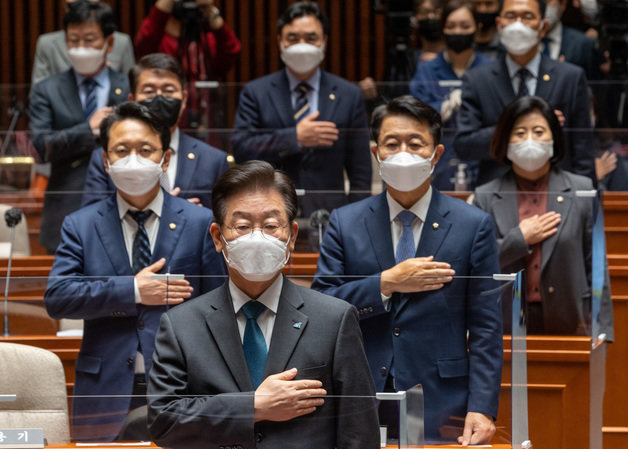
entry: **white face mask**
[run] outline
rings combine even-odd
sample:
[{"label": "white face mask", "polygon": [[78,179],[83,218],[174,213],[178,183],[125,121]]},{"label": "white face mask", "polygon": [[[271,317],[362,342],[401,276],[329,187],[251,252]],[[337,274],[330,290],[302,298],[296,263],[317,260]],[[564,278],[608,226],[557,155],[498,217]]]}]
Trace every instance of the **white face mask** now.
[{"label": "white face mask", "polygon": [[436,153],[436,150],[429,159],[403,151],[400,151],[383,160],[379,158],[379,152],[377,156],[379,163],[379,172],[382,179],[389,186],[399,191],[408,192],[414,190],[423,184],[430,176],[433,171],[433,168],[431,163]]},{"label": "white face mask", "polygon": [[160,180],[162,169],[163,160],[158,164],[147,158],[139,157],[133,153],[128,156],[118,160],[114,164],[109,163],[109,173],[116,188],[128,195],[135,196],[142,195],[150,191]]},{"label": "white face mask", "polygon": [[253,282],[261,282],[270,280],[284,267],[288,260],[289,256],[287,253],[288,241],[284,242],[277,238],[271,236],[263,235],[262,231],[254,231],[249,235],[245,235],[237,238],[231,241],[226,241],[223,236],[228,256],[223,252],[224,259],[230,267],[236,270],[246,279]]},{"label": "white face mask", "polygon": [[539,35],[539,31],[531,28],[518,21],[517,21],[509,25],[500,29],[499,34],[501,42],[509,53],[516,55],[522,55],[528,52],[536,45],[538,45]]},{"label": "white face mask", "polygon": [[553,5],[549,6],[549,4],[546,8],[545,17],[548,20],[549,24],[549,28],[553,28],[559,21],[560,20],[559,13],[559,8],[557,5]]},{"label": "white face mask", "polygon": [[524,170],[533,172],[544,166],[553,155],[553,148],[554,144],[553,140],[547,141],[538,141],[528,138],[527,141],[516,143],[508,143],[507,157],[516,165]]},{"label": "white face mask", "polygon": [[105,56],[107,48],[107,44],[105,44],[102,49],[98,49],[83,47],[74,48],[68,49],[68,53],[71,64],[76,72],[83,75],[91,75],[97,72],[105,61]]},{"label": "white face mask", "polygon": [[304,74],[310,72],[320,65],[324,58],[324,44],[319,47],[311,44],[303,43],[299,43],[285,48],[281,43],[281,58],[288,68],[298,74]]}]

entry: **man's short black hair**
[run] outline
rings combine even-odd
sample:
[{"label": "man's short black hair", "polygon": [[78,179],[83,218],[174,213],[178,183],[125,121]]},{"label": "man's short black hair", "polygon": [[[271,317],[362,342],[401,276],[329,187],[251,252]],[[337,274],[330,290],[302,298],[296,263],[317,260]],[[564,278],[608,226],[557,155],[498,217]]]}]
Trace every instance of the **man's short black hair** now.
[{"label": "man's short black hair", "polygon": [[136,102],[124,102],[115,107],[112,113],[101,122],[100,129],[100,141],[103,148],[106,152],[108,149],[109,138],[111,127],[116,123],[128,120],[137,120],[146,124],[159,135],[163,151],[168,150],[171,138],[170,131],[167,125],[145,106]]},{"label": "man's short black hair", "polygon": [[268,162],[257,160],[252,160],[229,169],[221,176],[212,189],[212,208],[216,223],[220,225],[224,224],[229,196],[243,192],[252,192],[271,189],[276,191],[283,197],[290,224],[294,221],[297,213],[297,196],[293,182],[286,174],[279,170],[274,169]]},{"label": "man's short black hair", "polygon": [[172,56],[162,53],[152,53],[141,58],[129,72],[129,81],[131,92],[135,95],[138,81],[141,73],[147,70],[155,72],[159,75],[159,72],[169,72],[175,75],[178,79],[183,90],[184,86],[184,74],[181,66],[177,59]]},{"label": "man's short black hair", "polygon": [[379,106],[372,112],[370,128],[372,141],[378,142],[379,135],[383,121],[386,117],[395,116],[404,116],[412,118],[420,122],[424,123],[428,126],[434,142],[434,146],[440,144],[442,123],[439,113],[428,104],[410,95],[405,95],[393,99],[387,103]]},{"label": "man's short black hair", "polygon": [[317,3],[308,1],[301,1],[293,4],[284,11],[278,19],[277,30],[279,35],[281,35],[284,26],[289,24],[294,20],[301,17],[309,16],[313,16],[318,19],[322,26],[324,35],[329,35],[329,21],[326,15],[322,11]]},{"label": "man's short black hair", "polygon": [[[537,2],[541,20],[543,20],[545,16],[546,8],[547,5],[546,0],[532,0]],[[505,0],[499,0],[499,9],[498,11],[501,16],[501,14],[504,6]]]},{"label": "man's short black hair", "polygon": [[116,29],[115,17],[111,8],[107,5],[101,2],[95,2],[87,0],[79,0],[68,5],[68,9],[63,19],[63,26],[66,33],[69,25],[77,25],[90,22],[95,23],[99,26],[105,38],[111,35]]}]

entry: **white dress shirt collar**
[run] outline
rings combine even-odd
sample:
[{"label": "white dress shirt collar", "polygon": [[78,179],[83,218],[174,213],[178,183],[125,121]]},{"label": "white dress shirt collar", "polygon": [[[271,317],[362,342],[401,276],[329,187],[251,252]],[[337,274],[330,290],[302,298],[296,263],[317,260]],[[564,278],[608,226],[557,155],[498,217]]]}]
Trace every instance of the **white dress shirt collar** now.
[{"label": "white dress shirt collar", "polygon": [[[421,224],[425,222],[432,195],[432,188],[430,184],[427,192],[414,204],[408,209],[416,215],[421,220]],[[401,205],[392,197],[388,191],[386,193],[386,197],[389,209],[389,219],[391,223],[401,211],[406,209]]]},{"label": "white dress shirt collar", "polygon": [[[275,281],[255,300],[265,305],[267,309],[271,310],[275,314],[277,313],[278,305],[281,292],[283,285],[283,275],[279,275]],[[244,304],[252,300],[250,297],[235,285],[229,277],[229,289],[233,303],[235,313],[238,314]]]},{"label": "white dress shirt collar", "polygon": [[[158,193],[154,199],[150,202],[144,210],[151,210],[157,217],[161,218],[162,210],[163,209],[164,195],[162,189],[159,189]],[[133,211],[137,211],[138,209],[127,202],[123,199],[119,192],[116,192],[116,198],[119,215],[119,219],[123,219],[126,214],[129,210]]]},{"label": "white dress shirt collar", "polygon": [[[314,92],[318,92],[320,87],[321,71],[319,67],[311,77],[304,81],[304,82],[308,84]],[[298,79],[291,73],[289,69],[285,69],[289,84],[290,92],[294,92],[296,88],[302,81]]]}]

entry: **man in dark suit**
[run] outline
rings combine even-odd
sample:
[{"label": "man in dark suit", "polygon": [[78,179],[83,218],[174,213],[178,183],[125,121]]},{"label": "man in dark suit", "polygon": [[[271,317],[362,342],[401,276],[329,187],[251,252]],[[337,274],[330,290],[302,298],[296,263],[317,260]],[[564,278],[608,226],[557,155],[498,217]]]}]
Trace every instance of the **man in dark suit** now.
[{"label": "man in dark suit", "polygon": [[[380,172],[386,184],[386,192],[336,210],[332,214],[323,240],[316,275],[311,288],[344,299],[357,307],[372,375],[378,391],[406,390],[419,383],[423,386],[425,405],[425,435],[427,440],[446,440],[445,430],[453,416],[465,421],[457,441],[465,445],[488,443],[495,431],[493,421],[497,415],[502,363],[501,305],[492,275],[500,272],[492,217],[459,200],[443,195],[430,186],[430,174],[445,149],[440,143],[441,121],[437,112],[427,104],[411,96],[403,96],[377,108],[373,113],[371,121],[372,138],[378,145],[371,150],[380,163]],[[381,420],[394,425],[394,420],[380,410]]]},{"label": "man in dark suit", "polygon": [[[302,204],[304,216],[321,207],[329,210],[369,195],[371,188],[371,163],[369,155],[368,128],[364,102],[359,87],[320,69],[324,54],[329,27],[327,19],[315,2],[297,2],[289,7],[279,18],[277,40],[286,69],[255,80],[247,84],[241,94],[234,126],[236,130],[232,139],[234,156],[237,162],[256,159],[265,160],[289,174],[298,189],[306,189]],[[343,170],[347,174],[350,185],[349,198],[345,193]]]},{"label": "man in dark suit", "polygon": [[31,91],[29,116],[33,142],[42,160],[51,163],[51,170],[43,206],[40,241],[49,253],[54,253],[60,239],[60,228],[64,217],[79,207],[88,163],[91,153],[98,145],[98,132],[101,121],[111,112],[111,107],[126,100],[129,92],[128,82],[125,76],[110,69],[106,64],[106,56],[113,48],[114,15],[108,6],[97,2],[80,2],[67,11],[64,17],[64,27],[68,52],[73,68],[37,83]]},{"label": "man in dark suit", "polygon": [[561,168],[589,177],[596,183],[593,149],[594,147],[586,78],[583,69],[568,63],[559,63],[539,52],[539,40],[546,35],[547,21],[543,19],[545,12],[545,0],[504,0],[497,20],[498,30],[507,53],[494,62],[466,72],[463,78],[462,105],[457,118],[457,132],[454,142],[454,150],[462,160],[479,160],[478,184],[482,184],[503,174],[505,170],[489,157],[489,146],[497,120],[505,106],[519,96],[534,95],[544,98],[555,110],[567,134],[568,146],[567,154],[561,163]]},{"label": "man in dark suit", "polygon": [[[44,299],[49,314],[55,318],[84,319],[84,336],[77,362],[72,412],[73,438],[79,440],[111,440],[116,436],[128,412],[145,404],[146,375],[150,369],[155,337],[160,316],[164,311],[188,298],[206,293],[224,282],[225,267],[209,236],[209,228],[213,218],[211,211],[170,195],[160,188],[159,177],[166,171],[170,157],[168,128],[145,107],[136,103],[126,103],[117,107],[101,126],[105,163],[117,187],[116,193],[105,200],[79,210],[67,216],[63,223],[62,240],[55,257]],[[153,277],[159,273],[185,274],[187,279],[165,281]]]},{"label": "man in dark suit", "polygon": [[210,229],[214,243],[228,263],[229,281],[219,288],[163,315],[157,336],[149,386],[149,426],[152,439],[162,446],[174,448],[277,448],[358,449],[379,447],[379,434],[373,386],[362,344],[357,311],[344,302],[293,284],[280,273],[294,246],[298,230],[296,221],[297,199],[293,184],[288,177],[264,161],[251,161],[226,171],[214,188],[212,205],[217,217]]},{"label": "man in dark suit", "polygon": [[[170,128],[171,134],[170,150],[174,153],[162,184],[173,194],[209,208],[211,204],[211,189],[221,174],[229,168],[226,158],[226,153],[199,140],[191,137],[180,131],[178,123],[185,110],[188,93],[184,86],[184,78],[182,68],[174,57],[161,53],[154,53],[143,57],[129,74],[131,90],[128,100],[143,103],[164,120]],[[98,149],[93,151],[88,168],[83,195],[82,206],[88,205],[105,197],[116,188],[105,170],[102,159],[102,151]]]}]

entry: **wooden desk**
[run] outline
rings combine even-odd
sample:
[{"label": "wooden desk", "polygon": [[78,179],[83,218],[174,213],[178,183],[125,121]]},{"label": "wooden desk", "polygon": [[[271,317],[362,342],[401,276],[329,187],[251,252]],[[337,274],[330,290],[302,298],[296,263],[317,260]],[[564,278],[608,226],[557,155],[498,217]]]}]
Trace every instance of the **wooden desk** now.
[{"label": "wooden desk", "polygon": [[[160,448],[151,442],[150,446],[146,445],[122,446],[89,446],[88,449],[126,449],[135,448],[139,449],[144,448]],[[77,449],[77,447],[86,448],[85,446],[78,446],[74,443],[69,443],[67,444],[55,444],[47,445],[46,448],[71,449]],[[425,446],[420,446],[421,448],[460,449],[461,445],[427,445]],[[511,449],[512,446],[508,444],[497,444],[490,446],[494,449]],[[409,449],[419,447],[417,446],[405,446]],[[388,448],[397,448],[397,446],[388,446]]]}]

